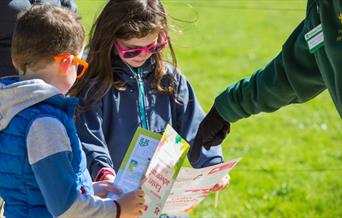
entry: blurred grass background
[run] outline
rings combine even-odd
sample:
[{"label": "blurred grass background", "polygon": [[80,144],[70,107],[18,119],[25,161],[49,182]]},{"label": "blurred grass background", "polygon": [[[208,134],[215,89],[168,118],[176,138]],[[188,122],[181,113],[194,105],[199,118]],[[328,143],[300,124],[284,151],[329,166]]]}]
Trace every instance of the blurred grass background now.
[{"label": "blurred grass background", "polygon": [[[231,173],[231,186],[220,194],[218,208],[214,209],[214,195],[212,195],[191,212],[191,217],[342,217],[342,123],[327,91],[305,104],[287,106],[272,114],[263,113],[232,124],[232,132],[223,144],[225,159],[229,160],[238,157],[244,158]],[[305,16],[306,0],[164,0],[172,28],[171,35],[178,60],[179,67],[192,84],[205,111],[209,110],[216,96],[229,85],[249,75],[266,64],[279,53],[282,45],[293,30]],[[88,31],[97,16],[106,2],[105,0],[78,0],[79,12]]]}]

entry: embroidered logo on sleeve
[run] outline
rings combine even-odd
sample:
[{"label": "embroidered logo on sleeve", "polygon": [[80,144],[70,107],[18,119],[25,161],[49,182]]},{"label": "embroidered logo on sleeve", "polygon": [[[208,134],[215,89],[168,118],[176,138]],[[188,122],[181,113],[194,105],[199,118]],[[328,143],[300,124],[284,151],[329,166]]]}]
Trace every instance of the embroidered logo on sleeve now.
[{"label": "embroidered logo on sleeve", "polygon": [[310,53],[313,54],[315,52],[324,45],[324,37],[322,27],[322,25],[321,24],[310,30],[307,34],[306,32],[305,36],[304,36],[308,46],[309,50]]}]

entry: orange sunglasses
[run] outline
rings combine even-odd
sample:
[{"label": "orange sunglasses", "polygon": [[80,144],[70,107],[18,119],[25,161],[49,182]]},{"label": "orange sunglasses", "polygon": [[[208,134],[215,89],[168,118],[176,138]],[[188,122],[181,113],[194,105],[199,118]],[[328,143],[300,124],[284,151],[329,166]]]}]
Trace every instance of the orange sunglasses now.
[{"label": "orange sunglasses", "polygon": [[[81,78],[85,72],[88,67],[88,63],[85,61],[81,59],[74,55],[72,61],[78,64],[79,65],[78,67],[77,74],[77,78]],[[64,54],[52,57],[57,61],[61,61],[65,59],[70,57],[72,55],[69,53],[65,53],[67,54]]]}]

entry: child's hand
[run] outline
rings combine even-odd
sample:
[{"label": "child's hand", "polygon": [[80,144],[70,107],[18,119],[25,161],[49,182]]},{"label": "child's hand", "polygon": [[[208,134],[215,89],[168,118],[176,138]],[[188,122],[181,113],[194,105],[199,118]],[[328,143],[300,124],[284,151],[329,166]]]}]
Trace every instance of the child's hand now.
[{"label": "child's hand", "polygon": [[229,184],[230,177],[231,176],[227,175],[223,177],[222,181],[214,186],[210,189],[210,192],[217,192],[222,190],[226,188]]},{"label": "child's hand", "polygon": [[98,196],[99,197],[103,198],[107,197],[108,193],[110,192],[116,194],[121,194],[122,191],[118,188],[113,186],[113,182],[111,181],[101,181],[97,182],[93,182],[94,195]]},{"label": "child's hand", "polygon": [[120,205],[121,209],[121,213],[120,217],[122,218],[129,217],[129,218],[134,217],[138,217],[142,215],[144,206],[144,193],[140,187],[138,190],[124,194],[122,197],[117,200]]},{"label": "child's hand", "polygon": [[104,181],[108,181],[113,183],[115,179],[115,176],[110,174],[108,174],[101,180]]}]

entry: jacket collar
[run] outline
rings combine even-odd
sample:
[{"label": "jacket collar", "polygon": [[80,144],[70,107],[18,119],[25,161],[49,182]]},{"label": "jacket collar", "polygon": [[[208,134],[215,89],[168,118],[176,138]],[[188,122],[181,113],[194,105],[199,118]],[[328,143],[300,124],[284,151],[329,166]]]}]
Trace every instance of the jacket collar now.
[{"label": "jacket collar", "polygon": [[65,97],[64,95],[60,94],[50,97],[50,98],[45,100],[44,102],[58,108],[62,110],[72,119],[76,111],[78,103],[78,98],[74,97]]},{"label": "jacket collar", "polygon": [[[120,79],[125,81],[129,79],[130,77],[134,76],[133,71],[132,73],[128,66],[128,65],[122,61],[120,57],[116,56],[113,56],[112,59],[112,71],[114,75],[115,76],[116,76]],[[146,78],[150,76],[153,72],[155,67],[155,59],[152,57],[151,57],[140,67],[141,69],[142,78]]]}]

